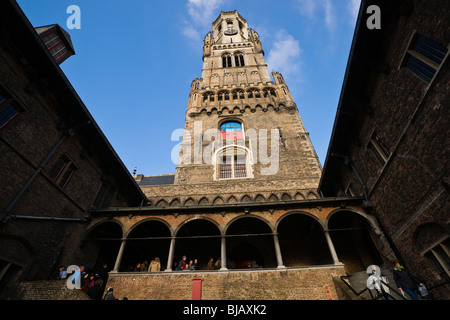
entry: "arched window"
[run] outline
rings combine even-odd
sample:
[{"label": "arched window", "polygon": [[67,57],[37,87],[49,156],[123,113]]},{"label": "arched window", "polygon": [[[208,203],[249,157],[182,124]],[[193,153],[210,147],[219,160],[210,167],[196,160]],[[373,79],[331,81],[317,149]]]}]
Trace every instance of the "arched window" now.
[{"label": "arched window", "polygon": [[221,133],[221,140],[228,140],[243,139],[243,134],[242,125],[240,122],[234,121],[229,121],[222,123],[220,127]]},{"label": "arched window", "polygon": [[228,67],[232,67],[232,64],[231,55],[227,53],[228,54],[223,54],[222,57],[222,67],[224,68]]},{"label": "arched window", "polygon": [[244,60],[244,55],[241,53],[236,53],[234,54],[235,62],[235,66],[243,66],[245,65]]},{"label": "arched window", "polygon": [[232,93],[232,95],[233,99],[237,100],[238,99],[244,99],[244,91],[237,89],[239,90],[234,90]]},{"label": "arched window", "polygon": [[203,95],[203,102],[205,102],[209,100],[210,101],[214,101],[214,93],[209,91],[210,92],[205,92]]},{"label": "arched window", "polygon": [[217,153],[216,163],[217,165],[217,175],[218,179],[224,179],[247,178],[251,178],[251,167],[249,155],[248,151],[244,148],[240,148],[235,146],[231,146],[222,149],[221,151]]}]

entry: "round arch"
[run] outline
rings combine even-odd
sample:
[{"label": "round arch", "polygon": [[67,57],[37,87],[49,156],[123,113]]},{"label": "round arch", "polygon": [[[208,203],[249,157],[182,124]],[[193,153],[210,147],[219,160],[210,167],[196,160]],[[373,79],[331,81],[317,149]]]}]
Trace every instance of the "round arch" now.
[{"label": "round arch", "polygon": [[334,210],[327,216],[327,218],[325,222],[325,226],[328,230],[329,228],[329,222],[332,217],[340,212],[350,212],[363,218],[369,222],[371,227],[373,230],[377,235],[381,234],[381,232],[378,227],[373,217],[363,212],[357,211],[359,210],[347,209],[340,209],[342,208]]},{"label": "round arch", "polygon": [[[35,250],[31,243],[25,238],[21,236],[5,235],[0,235],[0,299],[5,300],[10,298],[9,294],[13,284],[21,280],[25,280],[26,275],[23,271],[28,268],[33,268],[33,261],[36,257],[35,254]],[[50,269],[46,271],[49,275],[51,271]],[[41,277],[45,277],[44,273]]]},{"label": "round arch", "polygon": [[172,233],[170,226],[166,221],[156,218],[150,218],[137,222],[126,234],[126,245],[124,255],[119,268],[119,271],[148,271],[149,263],[156,258],[159,258],[162,270],[166,269],[168,255]]},{"label": "round arch", "polygon": [[281,252],[283,253],[283,261],[285,266],[290,267],[296,267],[310,265],[317,265],[332,264],[333,260],[326,239],[324,232],[324,225],[318,218],[307,212],[295,211],[284,214],[278,221],[276,228],[280,245]]},{"label": "round arch", "polygon": [[174,232],[175,236],[174,265],[172,266],[172,270],[178,270],[178,264],[184,255],[187,259],[186,264],[191,260],[197,259],[198,269],[205,270],[211,257],[215,258],[220,257],[221,247],[221,230],[219,224],[215,221],[206,217],[195,217],[186,220],[181,223]]},{"label": "round arch", "polygon": [[320,219],[316,216],[308,212],[304,211],[299,211],[295,210],[297,211],[291,211],[284,214],[278,219],[275,225],[275,230],[278,230],[280,223],[285,219],[290,216],[295,215],[303,215],[308,217],[318,223],[322,229],[324,231],[326,227],[322,220]]},{"label": "round arch", "polygon": [[373,264],[382,266],[383,262],[378,250],[376,243],[377,234],[373,220],[366,215],[360,212],[354,210],[338,209],[331,213],[327,220],[327,229],[333,242],[339,260],[344,264],[346,272],[349,274],[360,271],[366,270],[367,266]]},{"label": "round arch", "polygon": [[227,253],[227,267],[239,269],[253,267],[266,267],[270,268],[277,267],[277,263],[273,237],[273,228],[268,221],[258,216],[252,215],[244,215],[235,218],[229,222],[225,229]]},{"label": "round arch", "polygon": [[99,222],[90,227],[85,238],[83,250],[86,253],[85,258],[86,259],[85,264],[92,266],[94,270],[99,270],[102,265],[106,264],[108,271],[112,269],[115,263],[124,233],[124,227],[120,221],[107,219]]},{"label": "round arch", "polygon": [[449,233],[444,227],[439,224],[435,222],[427,222],[417,227],[412,237],[414,245],[419,253],[424,253],[425,250],[430,248],[434,244],[438,243],[440,240],[449,235]]}]

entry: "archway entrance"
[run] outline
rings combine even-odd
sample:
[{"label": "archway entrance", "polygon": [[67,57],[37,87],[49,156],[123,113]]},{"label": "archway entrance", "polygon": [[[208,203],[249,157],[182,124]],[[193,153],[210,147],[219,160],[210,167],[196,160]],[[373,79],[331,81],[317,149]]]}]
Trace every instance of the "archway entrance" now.
[{"label": "archway entrance", "polygon": [[277,266],[273,237],[273,233],[269,225],[260,219],[253,217],[245,217],[235,220],[227,229],[226,235],[227,259],[228,257],[227,266],[230,268],[243,269],[251,267],[258,267],[273,268]]},{"label": "archway entrance", "polygon": [[356,213],[348,211],[339,211],[331,216],[328,223],[328,228],[339,259],[345,265],[345,269],[348,274],[365,270],[368,266],[373,264],[381,266],[383,261],[373,240],[373,228],[367,219]]},{"label": "archway entrance", "polygon": [[148,267],[151,261],[157,257],[160,258],[161,270],[165,270],[167,265],[167,261],[170,244],[171,233],[167,225],[160,221],[154,220],[149,220],[139,224],[133,228],[127,237],[124,256],[119,271],[134,271],[138,264],[144,264],[146,267],[142,267],[142,271],[148,271]]},{"label": "archway entrance", "polygon": [[293,267],[311,265],[333,264],[333,260],[326,240],[322,226],[314,219],[304,214],[291,214],[283,218],[280,222],[277,229],[284,265],[287,267]]},{"label": "archway entrance", "polygon": [[214,223],[205,219],[195,219],[187,222],[181,226],[176,235],[176,241],[174,253],[174,266],[172,266],[172,270],[177,270],[177,266],[183,255],[187,257],[186,264],[191,260],[198,259],[198,268],[201,270],[206,270],[208,262],[211,257],[216,261],[219,256],[220,258],[221,246],[221,237],[220,231]]},{"label": "archway entrance", "polygon": [[24,269],[30,268],[34,267],[30,263],[34,250],[27,240],[17,237],[0,236],[0,300],[8,299],[10,293],[14,293],[18,281],[23,280],[24,272],[23,274]]},{"label": "archway entrance", "polygon": [[86,254],[85,257],[86,261],[85,264],[96,271],[100,269],[102,265],[107,264],[108,270],[112,270],[120,247],[122,235],[122,228],[118,223],[109,221],[107,222],[101,223],[93,227],[88,233],[86,237],[86,243],[83,250]]}]

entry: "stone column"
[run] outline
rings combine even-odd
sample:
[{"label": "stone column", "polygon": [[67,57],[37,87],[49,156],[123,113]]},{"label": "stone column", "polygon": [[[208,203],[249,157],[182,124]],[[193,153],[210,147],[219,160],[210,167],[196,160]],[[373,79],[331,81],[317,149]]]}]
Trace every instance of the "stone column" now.
[{"label": "stone column", "polygon": [[286,268],[283,263],[281,251],[280,247],[277,233],[274,233],[273,235],[275,250],[277,260],[277,264],[278,264],[277,268]]},{"label": "stone column", "polygon": [[324,231],[325,236],[330,252],[331,253],[334,264],[342,264],[339,261],[334,245],[333,245],[331,237],[328,230]]},{"label": "stone column", "polygon": [[112,271],[113,272],[118,272],[119,270],[123,255],[126,244],[126,239],[123,239],[121,243],[114,267]]},{"label": "stone column", "polygon": [[222,235],[221,240],[221,266],[220,270],[228,270],[226,266],[227,262],[226,249],[226,239],[225,235]]},{"label": "stone column", "polygon": [[173,256],[175,247],[175,237],[172,237],[171,240],[169,251],[167,266],[165,270],[165,272],[169,272],[172,271],[173,260]]}]

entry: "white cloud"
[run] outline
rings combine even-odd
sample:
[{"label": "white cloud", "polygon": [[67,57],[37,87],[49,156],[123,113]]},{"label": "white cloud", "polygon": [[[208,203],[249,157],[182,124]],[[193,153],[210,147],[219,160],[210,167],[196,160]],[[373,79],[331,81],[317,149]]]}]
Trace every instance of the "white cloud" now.
[{"label": "white cloud", "polygon": [[226,1],[223,0],[188,0],[187,3],[188,13],[192,20],[198,23],[205,23],[210,24],[213,19],[217,9]]},{"label": "white cloud", "polygon": [[192,41],[197,42],[203,39],[206,34],[210,28],[212,22],[216,17],[214,16],[219,14],[218,9],[224,4],[225,0],[187,0],[187,10],[189,19],[184,21],[182,31],[185,36]]},{"label": "white cloud", "polygon": [[336,18],[334,14],[334,9],[330,1],[331,0],[325,0],[323,4],[325,12],[325,22],[326,26],[331,30],[335,30],[334,29],[336,26]]},{"label": "white cloud", "polygon": [[301,14],[311,18],[314,16],[316,8],[316,0],[299,0],[300,10]]},{"label": "white cloud", "polygon": [[333,30],[336,26],[335,8],[334,7],[331,0],[298,0],[301,15],[305,16],[310,19],[322,19],[328,29]]},{"label": "white cloud", "polygon": [[[343,21],[343,17],[347,17],[350,16],[349,22],[352,26],[355,24],[359,11],[361,0],[345,0],[345,3],[340,0],[298,0],[300,14],[308,19],[322,23],[331,31],[336,29],[339,20]],[[346,14],[342,14],[342,9],[347,10]],[[343,3],[344,7],[341,7]]]},{"label": "white cloud", "polygon": [[356,21],[359,11],[360,6],[361,4],[361,0],[348,0],[348,2],[347,7],[351,16],[351,22],[353,25]]},{"label": "white cloud", "polygon": [[269,71],[277,71],[283,74],[283,76],[288,77],[292,74],[298,73],[300,68],[300,57],[302,50],[300,47],[299,41],[294,39],[295,38],[286,32],[287,31],[282,30],[276,34],[276,38],[273,44],[273,48],[268,53],[266,61],[269,69]]},{"label": "white cloud", "polygon": [[200,42],[198,41],[202,40],[202,36],[199,32],[198,28],[197,28],[188,21],[186,21],[188,20],[184,21],[184,26],[182,30],[183,35],[190,40],[196,42]]}]

